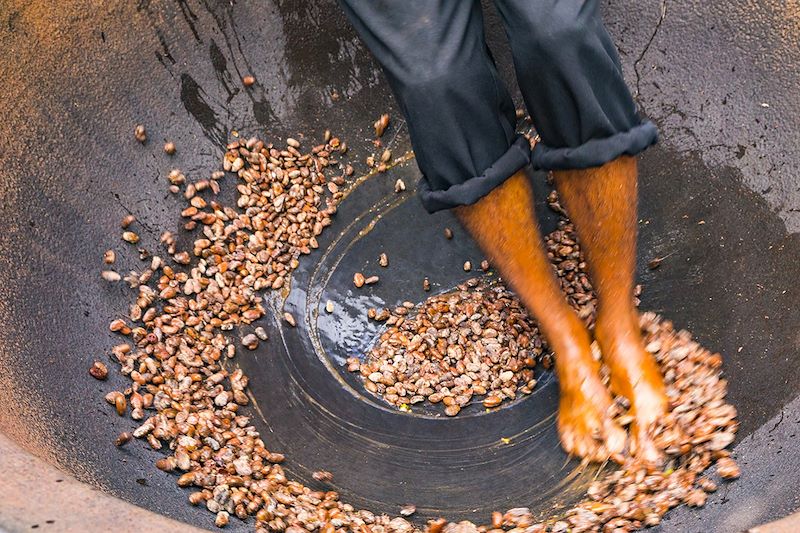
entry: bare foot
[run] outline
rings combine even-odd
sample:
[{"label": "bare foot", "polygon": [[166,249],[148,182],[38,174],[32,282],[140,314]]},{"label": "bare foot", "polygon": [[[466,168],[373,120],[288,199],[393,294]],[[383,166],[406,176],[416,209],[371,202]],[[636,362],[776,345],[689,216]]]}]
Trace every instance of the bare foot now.
[{"label": "bare foot", "polygon": [[566,362],[562,358],[556,363],[562,367],[559,371],[560,389],[560,401],[558,419],[558,429],[563,448],[569,453],[588,460],[601,462],[616,454],[621,453],[625,446],[627,436],[625,431],[609,417],[609,412],[612,402],[612,398],[600,379],[598,366],[589,354],[588,359],[573,359]]},{"label": "bare foot", "polygon": [[663,456],[654,443],[652,433],[655,423],[667,413],[668,403],[662,376],[653,355],[645,351],[637,321],[623,325],[620,320],[613,321],[599,317],[594,333],[601,349],[603,360],[609,368],[611,376],[610,386],[612,391],[627,398],[631,404],[630,412],[634,419],[630,427],[631,445],[631,453],[650,463],[657,464],[663,460]]}]

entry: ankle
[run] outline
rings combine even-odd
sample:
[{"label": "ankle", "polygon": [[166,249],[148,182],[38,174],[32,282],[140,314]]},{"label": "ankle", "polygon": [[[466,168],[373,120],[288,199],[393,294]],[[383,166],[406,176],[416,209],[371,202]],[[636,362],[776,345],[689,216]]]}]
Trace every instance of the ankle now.
[{"label": "ankle", "polygon": [[602,348],[607,348],[615,347],[622,348],[626,346],[641,344],[641,332],[638,322],[638,317],[635,311],[631,312],[606,312],[601,309],[598,312],[595,323],[595,337]]},{"label": "ankle", "polygon": [[551,314],[547,323],[539,323],[544,335],[548,343],[558,357],[562,359],[573,360],[591,359],[591,337],[588,330],[580,319],[565,304],[563,312],[555,311]]},{"label": "ankle", "polygon": [[548,335],[548,342],[554,353],[555,357],[557,374],[562,388],[567,392],[578,392],[586,380],[599,376],[599,363],[592,354],[591,339],[588,332],[579,320],[577,325],[563,325],[558,330],[557,335]]}]

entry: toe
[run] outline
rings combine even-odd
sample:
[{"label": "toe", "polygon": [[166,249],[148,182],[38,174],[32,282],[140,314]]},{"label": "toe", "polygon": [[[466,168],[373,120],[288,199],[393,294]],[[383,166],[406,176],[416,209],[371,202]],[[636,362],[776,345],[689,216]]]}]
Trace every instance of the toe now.
[{"label": "toe", "polygon": [[598,444],[592,439],[585,436],[579,440],[577,445],[578,451],[577,456],[587,459],[591,461],[597,461],[596,457],[598,454]]},{"label": "toe", "polygon": [[565,451],[569,453],[575,453],[575,442],[573,433],[569,430],[559,427],[560,438],[561,444]]},{"label": "toe", "polygon": [[634,456],[646,463],[652,465],[660,465],[664,459],[663,453],[658,448],[653,440],[649,430],[642,426],[634,424],[631,428],[631,451]]},{"label": "toe", "polygon": [[605,432],[606,436],[605,441],[605,447],[609,456],[622,453],[625,447],[627,439],[627,433],[618,425],[610,421],[606,421],[605,428]]}]

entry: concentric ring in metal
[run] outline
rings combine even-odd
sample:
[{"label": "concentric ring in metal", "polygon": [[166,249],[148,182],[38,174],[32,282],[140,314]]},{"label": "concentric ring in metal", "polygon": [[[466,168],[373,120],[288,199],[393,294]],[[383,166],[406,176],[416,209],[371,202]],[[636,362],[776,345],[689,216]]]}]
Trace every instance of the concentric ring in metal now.
[{"label": "concentric ring in metal", "polygon": [[[304,261],[295,273],[287,301],[271,300],[277,318],[286,310],[296,316],[297,328],[282,321],[271,324],[271,340],[239,361],[250,378],[250,388],[267,429],[263,440],[288,456],[288,471],[306,483],[323,488],[310,475],[321,468],[335,473],[331,485],[349,502],[375,511],[396,512],[403,503],[415,503],[420,517],[441,515],[485,520],[492,510],[522,505],[542,510],[579,495],[587,479],[560,449],[555,427],[558,393],[553,373],[537,369],[538,383],[533,394],[489,412],[476,401],[455,418],[444,417],[440,405],[413,405],[410,412],[402,412],[365,390],[359,376],[346,370],[345,359],[352,356],[362,357],[378,335],[382,325],[367,318],[368,307],[393,307],[406,300],[419,303],[431,294],[422,290],[422,278],[429,277],[435,291],[444,291],[482,272],[463,272],[464,260],[479,264],[483,256],[450,215],[429,216],[412,194],[378,196],[376,187],[367,182],[345,200],[314,261]],[[379,283],[358,289],[351,282],[355,271],[381,276]],[[388,253],[390,264],[386,269],[378,266],[379,253]],[[451,227],[456,235],[451,241],[444,238],[444,227]],[[334,312],[326,313],[325,304],[334,301]]]}]

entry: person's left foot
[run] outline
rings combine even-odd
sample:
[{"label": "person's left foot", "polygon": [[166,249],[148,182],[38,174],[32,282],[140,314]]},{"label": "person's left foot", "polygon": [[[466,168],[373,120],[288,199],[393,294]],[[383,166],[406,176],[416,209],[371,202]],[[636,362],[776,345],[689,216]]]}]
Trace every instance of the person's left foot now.
[{"label": "person's left foot", "polygon": [[668,401],[662,376],[653,355],[645,350],[637,322],[623,324],[619,318],[609,319],[598,316],[595,332],[596,339],[600,347],[604,363],[609,367],[611,379],[610,387],[613,393],[626,397],[631,403],[630,412],[634,419],[630,427],[631,453],[649,463],[658,464],[663,460],[663,455],[654,442],[652,433],[656,422],[667,413]]}]

